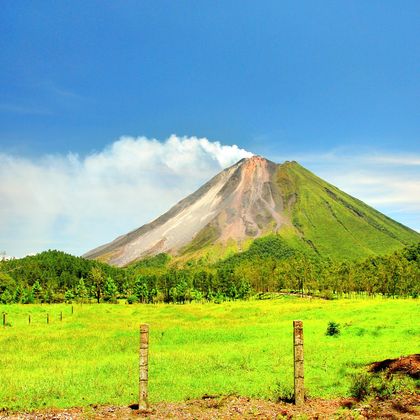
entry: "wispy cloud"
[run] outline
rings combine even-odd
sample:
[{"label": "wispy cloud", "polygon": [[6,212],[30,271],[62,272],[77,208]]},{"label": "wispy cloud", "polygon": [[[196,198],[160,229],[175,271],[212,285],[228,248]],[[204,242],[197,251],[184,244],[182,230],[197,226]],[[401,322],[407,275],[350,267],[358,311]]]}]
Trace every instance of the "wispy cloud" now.
[{"label": "wispy cloud", "polygon": [[75,154],[46,156],[35,160],[0,154],[0,246],[13,255],[22,255],[47,248],[58,248],[79,254],[143,224],[158,216],[222,169],[251,154],[245,150],[203,138],[189,137],[178,137],[173,135],[163,142],[143,137],[136,138],[125,136],[101,151],[82,157]]},{"label": "wispy cloud", "polygon": [[357,152],[347,147],[345,148],[340,148],[321,153],[305,154],[298,154],[293,157],[300,162],[321,163],[333,163],[360,162],[360,164],[367,165],[372,164],[377,165],[381,164],[391,166],[420,166],[420,155],[415,153],[406,154],[396,153],[388,153],[367,149]]},{"label": "wispy cloud", "polygon": [[388,165],[394,165],[415,166],[420,166],[420,156],[406,155],[397,155],[399,156],[391,155],[374,155],[372,156],[366,157],[366,162],[369,163],[369,162],[374,163]]},{"label": "wispy cloud", "polygon": [[77,106],[86,101],[91,101],[88,98],[70,89],[62,87],[51,81],[43,81],[33,84],[24,86],[26,93],[26,97],[30,97],[37,98],[28,104],[29,101],[12,99],[3,97],[0,103],[0,113],[5,113],[25,115],[31,115],[48,116],[53,115],[59,111],[62,107]]},{"label": "wispy cloud", "polygon": [[29,115],[52,115],[53,113],[49,109],[27,106],[23,106],[14,104],[4,103],[0,103],[0,112],[4,112],[11,113]]},{"label": "wispy cloud", "polygon": [[86,98],[82,95],[70,89],[60,86],[53,82],[51,81],[47,81],[49,82],[44,82],[40,84],[41,87],[45,89],[49,92],[55,95],[64,99],[85,100]]}]

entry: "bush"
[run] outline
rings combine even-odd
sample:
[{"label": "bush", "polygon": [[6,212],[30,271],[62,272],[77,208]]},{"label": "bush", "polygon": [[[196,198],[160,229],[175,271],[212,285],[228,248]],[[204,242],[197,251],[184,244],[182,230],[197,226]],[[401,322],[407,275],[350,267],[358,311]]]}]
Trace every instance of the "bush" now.
[{"label": "bush", "polygon": [[133,304],[138,302],[139,301],[137,296],[135,295],[131,295],[127,297],[127,303],[129,304]]},{"label": "bush", "polygon": [[324,290],[320,295],[320,297],[326,300],[331,300],[335,299],[334,293],[330,290]]},{"label": "bush", "polygon": [[275,401],[276,402],[286,402],[290,403],[294,402],[294,390],[292,386],[289,386],[280,382],[278,380],[272,388],[271,399]]},{"label": "bush", "polygon": [[407,392],[411,392],[415,390],[415,382],[411,378],[401,375],[389,375],[385,372],[382,373],[373,377],[371,383],[371,394],[380,398],[381,399],[385,399],[390,398],[394,395]]},{"label": "bush", "polygon": [[359,400],[362,400],[369,396],[375,397],[383,400],[392,397],[397,394],[408,392],[415,392],[416,385],[414,380],[407,377],[396,375],[390,375],[385,372],[380,372],[382,373],[374,375],[363,372],[353,376],[350,389],[350,395]]},{"label": "bush", "polygon": [[325,334],[328,336],[336,336],[340,335],[340,324],[332,321],[329,323]]},{"label": "bush", "polygon": [[372,377],[368,373],[364,372],[354,375],[352,378],[350,389],[350,395],[358,400],[362,400],[370,394],[370,389]]}]

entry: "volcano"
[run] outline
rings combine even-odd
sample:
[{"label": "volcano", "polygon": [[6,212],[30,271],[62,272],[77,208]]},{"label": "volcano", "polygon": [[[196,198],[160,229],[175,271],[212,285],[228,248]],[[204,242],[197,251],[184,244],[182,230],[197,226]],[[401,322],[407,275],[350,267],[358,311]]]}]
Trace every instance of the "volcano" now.
[{"label": "volcano", "polygon": [[345,259],[385,253],[420,240],[420,234],[386,216],[321,179],[294,161],[277,164],[258,155],[242,160],[219,173],[195,192],[179,202],[167,212],[153,221],[85,254],[84,258],[97,259],[118,266],[125,266],[132,262],[161,253],[166,253],[176,256],[201,255],[213,246],[221,248],[234,244],[240,249],[255,238],[270,234],[278,234],[293,247],[304,248],[320,255]]}]

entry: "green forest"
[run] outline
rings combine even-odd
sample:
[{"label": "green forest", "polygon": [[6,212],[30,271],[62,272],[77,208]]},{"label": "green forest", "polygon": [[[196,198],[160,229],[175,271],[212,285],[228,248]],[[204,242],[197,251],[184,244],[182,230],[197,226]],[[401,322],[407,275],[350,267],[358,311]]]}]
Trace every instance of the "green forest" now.
[{"label": "green forest", "polygon": [[53,250],[20,259],[0,262],[0,302],[5,304],[14,303],[106,302],[115,303],[122,299],[129,303],[184,303],[194,301],[210,301],[217,302],[254,297],[262,299],[269,297],[271,293],[292,293],[317,296],[329,299],[362,295],[372,296],[381,295],[388,297],[417,297],[420,293],[420,243],[406,247],[387,256],[372,256],[352,262],[323,258],[314,253],[307,253],[291,248],[279,235],[270,235],[255,240],[246,251],[235,254],[216,263],[209,263],[205,257],[181,263],[167,254],[161,254],[135,263],[123,268],[116,267]]}]

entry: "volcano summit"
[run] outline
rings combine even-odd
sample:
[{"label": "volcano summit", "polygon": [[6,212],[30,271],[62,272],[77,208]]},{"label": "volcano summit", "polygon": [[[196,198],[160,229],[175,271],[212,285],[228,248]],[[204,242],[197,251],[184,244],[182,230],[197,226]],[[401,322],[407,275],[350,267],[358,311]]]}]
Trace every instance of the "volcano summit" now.
[{"label": "volcano summit", "polygon": [[352,258],[391,251],[420,240],[420,234],[391,219],[319,178],[296,162],[277,164],[258,155],[242,160],[221,172],[192,194],[185,198],[157,219],[107,244],[86,253],[83,257],[105,261],[118,266],[123,266],[140,259],[162,253],[193,256],[215,245],[222,247],[235,243],[239,248],[251,240],[272,233],[278,234],[293,247],[306,248],[320,255],[342,258]]}]

